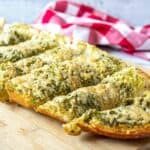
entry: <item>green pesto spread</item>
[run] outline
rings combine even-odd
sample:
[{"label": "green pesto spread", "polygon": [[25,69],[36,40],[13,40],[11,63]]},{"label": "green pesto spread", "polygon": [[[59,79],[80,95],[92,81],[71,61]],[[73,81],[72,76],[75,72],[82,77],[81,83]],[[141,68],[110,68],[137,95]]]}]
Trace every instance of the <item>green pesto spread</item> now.
[{"label": "green pesto spread", "polygon": [[107,125],[111,127],[114,127],[124,125],[129,128],[134,126],[147,124],[150,123],[150,113],[149,113],[145,111],[140,107],[135,105],[130,105],[126,106],[121,106],[113,109],[102,111],[94,111],[86,114],[86,113],[82,116],[85,120],[85,122],[88,122],[90,124],[102,124]]},{"label": "green pesto spread", "polygon": [[58,43],[56,39],[52,39],[50,35],[45,33],[42,33],[32,37],[32,39],[18,44],[17,45],[9,46],[4,46],[0,47],[0,63],[9,61],[14,62],[21,59],[35,55],[36,55],[45,51],[49,49],[57,46],[58,44]]}]

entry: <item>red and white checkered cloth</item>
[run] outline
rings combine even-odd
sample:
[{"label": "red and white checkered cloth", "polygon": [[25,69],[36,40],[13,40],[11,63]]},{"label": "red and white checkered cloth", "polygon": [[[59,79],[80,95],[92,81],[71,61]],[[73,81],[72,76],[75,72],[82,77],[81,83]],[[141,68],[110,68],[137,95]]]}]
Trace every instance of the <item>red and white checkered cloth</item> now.
[{"label": "red and white checkered cloth", "polygon": [[119,19],[97,10],[89,6],[74,2],[66,0],[57,0],[59,1],[52,2],[47,5],[38,19],[34,22],[36,27],[58,33],[61,33],[65,35],[72,36],[75,38],[83,40],[96,45],[104,45],[116,47],[129,53],[133,55],[139,56],[145,59],[150,60],[150,25],[146,25],[142,27],[134,27]]}]

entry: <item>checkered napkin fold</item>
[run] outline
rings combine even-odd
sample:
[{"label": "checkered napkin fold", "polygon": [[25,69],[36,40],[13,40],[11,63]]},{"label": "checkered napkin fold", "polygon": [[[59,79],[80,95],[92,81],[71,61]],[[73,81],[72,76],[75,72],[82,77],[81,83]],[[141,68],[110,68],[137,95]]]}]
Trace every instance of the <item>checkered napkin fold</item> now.
[{"label": "checkered napkin fold", "polygon": [[114,47],[129,53],[143,58],[150,61],[150,24],[142,27],[134,27],[130,25],[124,21],[102,12],[93,8],[89,6],[85,5],[79,3],[66,0],[57,0],[59,1],[54,1],[48,4],[43,11],[39,17],[34,23],[34,27],[35,26],[41,29],[44,29],[69,36],[73,36],[74,38],[86,41],[92,44],[99,45],[105,45]]}]

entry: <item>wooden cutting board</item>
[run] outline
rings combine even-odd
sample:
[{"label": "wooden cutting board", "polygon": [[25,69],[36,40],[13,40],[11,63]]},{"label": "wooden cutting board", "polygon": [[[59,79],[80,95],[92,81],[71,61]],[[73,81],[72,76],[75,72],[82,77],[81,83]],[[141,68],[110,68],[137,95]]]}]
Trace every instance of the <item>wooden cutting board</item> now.
[{"label": "wooden cutting board", "polygon": [[[145,143],[150,143],[150,139],[132,140],[120,140],[112,139],[96,135],[89,133],[83,133],[79,136],[72,136],[66,135],[61,127],[62,124],[56,120],[53,119],[34,112],[34,111],[26,109],[14,104],[2,103],[0,101],[0,150],[135,150],[143,145],[147,144]],[[146,71],[150,73],[150,71],[146,70],[144,71]]]}]

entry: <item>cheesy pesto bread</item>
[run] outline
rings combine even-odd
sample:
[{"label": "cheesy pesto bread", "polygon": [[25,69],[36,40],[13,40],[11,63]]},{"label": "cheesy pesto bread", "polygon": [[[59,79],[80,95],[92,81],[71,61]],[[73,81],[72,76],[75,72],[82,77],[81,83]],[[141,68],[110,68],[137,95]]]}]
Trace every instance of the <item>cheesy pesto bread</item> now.
[{"label": "cheesy pesto bread", "polygon": [[2,30],[0,34],[0,46],[4,46],[17,44],[24,41],[29,40],[33,37],[31,36],[33,36],[39,33],[39,31],[38,30],[34,28],[29,25],[24,24],[14,23],[15,24],[5,25],[4,25]]},{"label": "cheesy pesto bread", "polygon": [[141,70],[131,66],[105,52],[100,50],[96,47],[84,42],[75,40],[73,38],[67,37],[57,34],[50,33],[37,30],[28,25],[22,24],[12,24],[1,28],[0,33],[0,101],[8,100],[8,102],[14,102],[28,108],[34,109],[36,111],[62,121],[66,123],[63,127],[68,134],[77,135],[86,130],[98,134],[118,138],[131,138],[150,137],[150,76]]},{"label": "cheesy pesto bread", "polygon": [[91,85],[94,85],[98,83],[105,77],[124,67],[124,63],[119,64],[113,64],[113,62],[110,58],[109,63],[104,58],[99,61],[94,61],[89,59],[91,58],[86,58],[85,56],[81,56],[73,59],[69,61],[66,61],[58,63],[53,63],[38,70],[33,71],[30,73],[26,75],[14,78],[7,82],[6,90],[7,90],[9,97],[10,100],[18,103],[27,107],[35,107],[35,108],[40,104],[52,99],[53,97],[66,94],[78,88]]},{"label": "cheesy pesto bread", "polygon": [[129,67],[122,70],[113,74],[112,76],[109,76],[103,80],[102,81],[101,83],[94,86],[92,86],[80,88],[67,95],[63,96],[56,97],[51,101],[39,106],[37,109],[38,112],[43,113],[52,117],[58,118],[60,120],[64,122],[68,122],[75,118],[79,117],[80,116],[86,111],[90,109],[95,109],[100,111],[104,110],[111,109],[125,103],[130,97],[134,97],[139,94],[143,92],[147,86],[146,79],[145,81],[145,76],[138,71],[138,70],[133,67]]},{"label": "cheesy pesto bread", "polygon": [[141,96],[134,98],[132,98],[128,99],[128,103],[125,104],[115,108],[102,111],[98,111],[94,109],[89,110],[80,117],[65,125],[64,126],[65,131],[69,134],[73,135],[77,135],[81,133],[81,129],[84,130],[93,132],[97,134],[104,135],[109,137],[125,139],[141,138],[150,136],[150,90],[144,92]]}]

